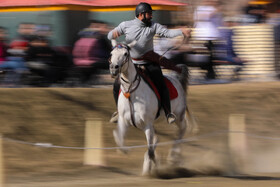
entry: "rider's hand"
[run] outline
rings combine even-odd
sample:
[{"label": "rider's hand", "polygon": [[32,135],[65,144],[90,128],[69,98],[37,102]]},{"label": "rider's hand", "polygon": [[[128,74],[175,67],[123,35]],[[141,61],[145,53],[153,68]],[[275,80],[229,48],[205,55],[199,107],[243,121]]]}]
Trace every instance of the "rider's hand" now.
[{"label": "rider's hand", "polygon": [[182,28],[181,30],[183,34],[186,38],[190,38],[191,34],[191,29],[187,28]]},{"label": "rider's hand", "polygon": [[113,39],[115,39],[119,37],[120,35],[117,30],[114,30],[113,33]]}]

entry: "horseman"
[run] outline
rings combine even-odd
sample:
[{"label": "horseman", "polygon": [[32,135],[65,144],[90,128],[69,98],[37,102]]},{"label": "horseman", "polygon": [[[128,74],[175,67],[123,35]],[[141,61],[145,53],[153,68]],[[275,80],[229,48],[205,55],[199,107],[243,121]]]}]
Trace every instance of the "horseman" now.
[{"label": "horseman", "polygon": [[[169,30],[160,24],[152,21],[152,8],[150,4],[141,2],[141,3],[137,5],[135,12],[136,18],[129,21],[125,21],[121,23],[115,28],[108,33],[108,39],[110,40],[115,39],[124,34],[126,43],[130,43],[136,40],[137,42],[135,46],[131,49],[130,54],[132,58],[134,64],[138,66],[143,66],[157,88],[159,92],[161,99],[161,104],[164,110],[167,120],[169,124],[173,123],[176,119],[175,114],[171,113],[171,108],[170,103],[169,92],[165,83],[161,69],[161,65],[162,66],[167,69],[173,70],[181,74],[181,69],[177,67],[174,63],[166,58],[161,56],[153,51],[153,37],[157,34],[162,37],[172,38],[174,37],[181,36],[190,37],[190,30],[185,28],[173,30]],[[115,100],[117,105],[119,91],[120,87],[119,79],[116,79],[113,91]],[[119,113],[115,112],[112,117],[110,121],[112,122],[116,122],[118,118],[118,114]]]}]

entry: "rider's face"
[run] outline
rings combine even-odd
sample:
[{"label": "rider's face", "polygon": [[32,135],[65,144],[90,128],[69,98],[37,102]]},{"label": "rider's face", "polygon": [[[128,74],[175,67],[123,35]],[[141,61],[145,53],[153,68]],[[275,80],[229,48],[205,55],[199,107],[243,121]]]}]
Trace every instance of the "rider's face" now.
[{"label": "rider's face", "polygon": [[139,19],[143,22],[144,22],[146,26],[150,27],[152,22],[151,23],[152,17],[152,12],[145,12],[147,13],[143,13],[139,14],[138,20]]},{"label": "rider's face", "polygon": [[143,20],[146,18],[146,21],[151,22],[152,18],[152,12],[147,12],[145,13],[141,13],[139,16],[140,19]]},{"label": "rider's face", "polygon": [[144,14],[147,14],[145,15],[147,20],[151,21],[152,19],[152,12],[148,12]]}]

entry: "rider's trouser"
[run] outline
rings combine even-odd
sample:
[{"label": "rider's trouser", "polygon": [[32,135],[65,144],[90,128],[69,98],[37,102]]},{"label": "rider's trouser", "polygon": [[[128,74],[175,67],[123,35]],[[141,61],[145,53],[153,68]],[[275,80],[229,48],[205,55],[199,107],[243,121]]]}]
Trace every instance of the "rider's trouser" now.
[{"label": "rider's trouser", "polygon": [[147,70],[148,71],[150,77],[157,88],[159,92],[161,99],[161,103],[166,115],[170,114],[171,110],[170,102],[169,91],[164,81],[164,79],[160,66],[164,67],[164,68],[168,69],[181,73],[181,69],[175,65],[175,63],[168,59],[158,54],[153,51],[148,51],[150,52],[145,53],[142,57],[145,61],[152,62],[151,64],[147,66]]},{"label": "rider's trouser", "polygon": [[161,98],[161,106],[163,107],[166,117],[169,113],[170,115],[171,109],[170,102],[169,91],[165,83],[163,74],[159,65],[154,63],[150,63],[150,64],[144,66],[148,75],[151,79],[152,81],[155,85],[158,91]]}]

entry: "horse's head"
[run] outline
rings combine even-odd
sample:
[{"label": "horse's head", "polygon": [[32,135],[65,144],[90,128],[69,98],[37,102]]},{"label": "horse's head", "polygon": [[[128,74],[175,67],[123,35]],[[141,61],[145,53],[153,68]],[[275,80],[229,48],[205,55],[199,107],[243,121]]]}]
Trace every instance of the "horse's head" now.
[{"label": "horse's head", "polygon": [[130,48],[134,46],[136,42],[136,41],[129,44],[128,45],[124,44],[117,44],[115,40],[112,40],[113,49],[111,53],[111,56],[109,60],[110,67],[109,65],[110,71],[110,73],[112,77],[116,77],[117,75],[125,70],[130,60]]}]

